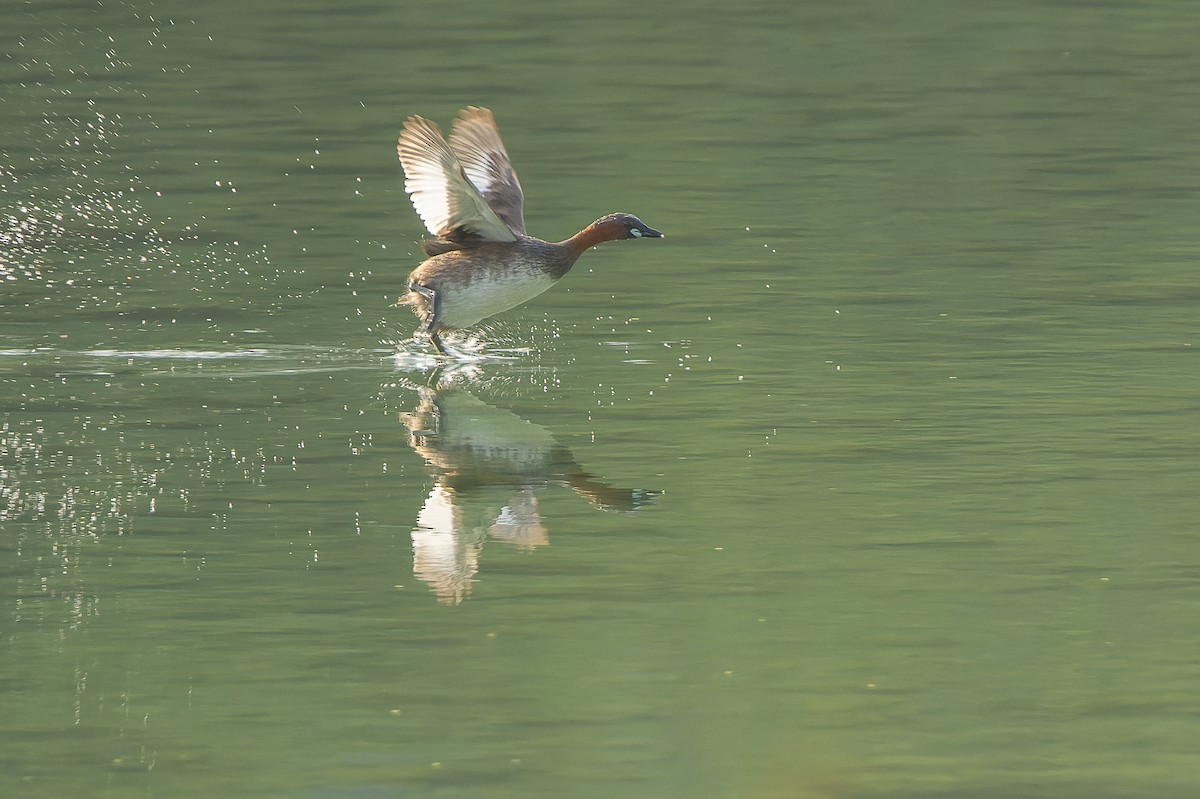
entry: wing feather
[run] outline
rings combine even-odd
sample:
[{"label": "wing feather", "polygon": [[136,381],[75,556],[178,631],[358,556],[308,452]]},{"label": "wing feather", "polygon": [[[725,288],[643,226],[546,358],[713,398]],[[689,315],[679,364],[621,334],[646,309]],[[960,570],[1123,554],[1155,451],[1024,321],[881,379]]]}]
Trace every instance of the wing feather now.
[{"label": "wing feather", "polygon": [[437,237],[451,241],[469,239],[509,242],[518,240],[510,225],[499,217],[465,173],[462,165],[433,122],[415,115],[406,121],[397,143],[397,151],[406,176],[405,187],[417,212],[430,232]]},{"label": "wing feather", "polygon": [[526,232],[523,217],[523,192],[501,138],[491,110],[472,106],[462,111],[452,127],[447,143],[461,165],[464,173],[496,214],[513,231],[522,235]]}]

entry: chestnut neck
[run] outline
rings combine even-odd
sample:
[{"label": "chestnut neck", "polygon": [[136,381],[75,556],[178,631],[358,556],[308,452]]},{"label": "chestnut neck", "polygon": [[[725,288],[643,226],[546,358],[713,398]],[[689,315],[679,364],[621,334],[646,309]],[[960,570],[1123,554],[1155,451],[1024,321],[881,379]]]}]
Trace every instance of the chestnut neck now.
[{"label": "chestnut neck", "polygon": [[595,222],[570,238],[560,243],[576,258],[589,248],[605,242],[623,238],[626,230],[620,225],[612,222]]}]

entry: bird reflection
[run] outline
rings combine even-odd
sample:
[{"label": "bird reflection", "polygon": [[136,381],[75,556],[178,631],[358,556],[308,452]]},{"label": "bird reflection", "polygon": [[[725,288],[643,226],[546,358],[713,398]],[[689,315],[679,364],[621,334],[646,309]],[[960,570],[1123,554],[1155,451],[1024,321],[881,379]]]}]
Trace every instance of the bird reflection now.
[{"label": "bird reflection", "polygon": [[409,444],[422,456],[435,475],[435,483],[420,512],[412,534],[415,576],[432,587],[441,602],[456,605],[469,595],[483,545],[490,537],[529,550],[549,543],[549,534],[538,508],[537,493],[553,485],[567,486],[602,511],[630,512],[651,501],[655,491],[614,487],[582,469],[568,449],[557,442],[549,431],[509,411],[486,404],[461,387],[433,388],[418,386],[419,403],[414,410],[400,414],[409,431]]}]

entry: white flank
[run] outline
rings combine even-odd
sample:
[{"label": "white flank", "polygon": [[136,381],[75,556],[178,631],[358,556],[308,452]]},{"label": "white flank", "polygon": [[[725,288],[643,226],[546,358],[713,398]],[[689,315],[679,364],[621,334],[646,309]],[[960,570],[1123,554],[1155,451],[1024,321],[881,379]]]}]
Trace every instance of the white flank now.
[{"label": "white flank", "polygon": [[504,277],[478,276],[467,287],[447,292],[442,299],[441,322],[452,329],[469,327],[486,318],[519,305],[541,294],[551,287],[555,281],[552,277],[540,271],[522,271],[517,274]]}]

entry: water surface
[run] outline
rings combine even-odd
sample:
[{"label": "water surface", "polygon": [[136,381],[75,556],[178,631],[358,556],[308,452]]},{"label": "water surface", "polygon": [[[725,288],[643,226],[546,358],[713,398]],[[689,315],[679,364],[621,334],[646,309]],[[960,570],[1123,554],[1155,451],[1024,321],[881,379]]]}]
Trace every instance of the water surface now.
[{"label": "water surface", "polygon": [[[1200,416],[1197,311],[1199,12],[1176,3],[1010,4],[988,10],[948,3],[617,5],[102,3],[28,4],[8,15],[0,71],[0,643],[0,793],[6,796],[1191,797],[1197,788]],[[530,232],[558,240],[610,210],[636,213],[668,238],[598,247],[552,292],[475,330],[476,361],[448,366],[415,351],[412,318],[392,305],[419,253],[420,223],[404,196],[393,139],[409,113],[446,123],[468,103],[493,108],[525,189]]]}]

